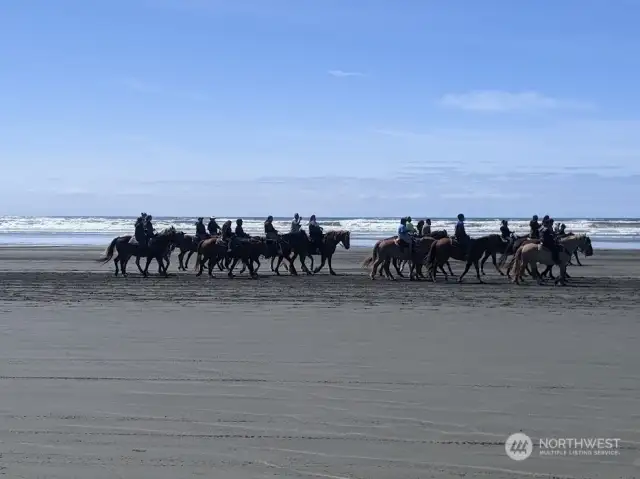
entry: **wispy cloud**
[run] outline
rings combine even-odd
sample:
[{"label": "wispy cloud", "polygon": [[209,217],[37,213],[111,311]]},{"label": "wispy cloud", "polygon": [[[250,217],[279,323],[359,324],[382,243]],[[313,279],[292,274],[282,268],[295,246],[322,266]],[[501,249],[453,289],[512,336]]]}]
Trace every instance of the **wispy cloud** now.
[{"label": "wispy cloud", "polygon": [[116,79],[116,83],[125,88],[144,94],[160,94],[192,101],[205,102],[211,98],[207,95],[197,91],[191,91],[176,89],[171,89],[131,76],[124,76]]},{"label": "wispy cloud", "polygon": [[452,93],[442,96],[439,101],[442,106],[472,111],[498,112],[566,109],[584,109],[591,108],[590,104],[577,101],[554,98],[534,91],[514,92],[495,90],[477,91],[463,93]]},{"label": "wispy cloud", "polygon": [[359,77],[364,76],[364,74],[360,72],[349,71],[337,70],[330,70],[329,69],[328,74],[334,77],[342,78],[347,77]]}]

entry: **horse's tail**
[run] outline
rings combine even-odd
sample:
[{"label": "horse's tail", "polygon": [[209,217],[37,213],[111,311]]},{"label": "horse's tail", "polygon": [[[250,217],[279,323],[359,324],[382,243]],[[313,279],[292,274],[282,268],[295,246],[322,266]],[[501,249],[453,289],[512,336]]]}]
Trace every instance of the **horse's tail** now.
[{"label": "horse's tail", "polygon": [[374,246],[372,254],[363,261],[362,265],[364,268],[368,268],[377,258],[379,254],[380,243],[378,241]]},{"label": "horse's tail", "polygon": [[427,255],[425,263],[427,267],[427,271],[430,273],[435,269],[436,265],[437,250],[437,246],[438,240],[435,240],[431,245],[429,249],[429,253]]},{"label": "horse's tail", "polygon": [[95,261],[105,264],[103,263],[105,263],[112,259],[113,256],[116,243],[118,241],[119,237],[115,237],[112,241],[108,247],[107,247],[103,253],[102,257],[101,257]]},{"label": "horse's tail", "polygon": [[519,248],[516,252],[513,259],[511,260],[510,265],[511,267],[511,263],[514,263],[515,277],[515,278],[519,278],[522,274],[523,263],[522,252],[522,248]]},{"label": "horse's tail", "polygon": [[194,269],[194,271],[198,271],[201,263],[201,246],[203,243],[204,242],[199,242],[196,249],[196,259]]}]

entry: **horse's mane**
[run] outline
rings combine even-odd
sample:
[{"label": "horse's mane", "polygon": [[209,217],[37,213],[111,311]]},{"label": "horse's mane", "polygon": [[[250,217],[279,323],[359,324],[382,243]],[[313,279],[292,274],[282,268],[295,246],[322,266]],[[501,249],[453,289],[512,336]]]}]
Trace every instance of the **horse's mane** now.
[{"label": "horse's mane", "polygon": [[331,230],[326,233],[326,236],[337,237],[335,236],[346,235],[350,235],[350,231],[346,230]]},{"label": "horse's mane", "polygon": [[159,234],[160,235],[165,236],[176,232],[175,227],[172,225],[162,230]]}]

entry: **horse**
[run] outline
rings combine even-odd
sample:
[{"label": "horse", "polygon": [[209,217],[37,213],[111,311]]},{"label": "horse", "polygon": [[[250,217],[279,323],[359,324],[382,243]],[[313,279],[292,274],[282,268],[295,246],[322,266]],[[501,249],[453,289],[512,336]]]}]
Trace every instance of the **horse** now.
[{"label": "horse", "polygon": [[[571,265],[571,258],[575,255],[577,258],[577,252],[582,251],[587,258],[593,255],[593,247],[590,238],[585,234],[573,234],[571,233],[561,237],[557,240],[559,245],[566,249],[570,256],[568,265]],[[547,275],[552,279],[555,279],[552,273],[553,265],[548,265],[544,272],[542,274],[543,277]],[[565,277],[570,278],[568,272]]]},{"label": "horse", "polygon": [[498,265],[501,269],[506,262],[508,256],[514,255],[517,250],[526,242],[539,242],[539,239],[532,239],[527,235],[523,235],[514,237],[513,241],[508,242],[505,247],[505,249],[502,253],[501,257],[498,261]]},{"label": "horse", "polygon": [[[529,243],[522,246],[517,250],[514,256],[515,260],[515,273],[514,280],[516,284],[520,284],[523,279],[525,268],[528,265],[531,272],[535,272],[534,277],[537,280],[538,284],[542,284],[542,278],[537,269],[537,264],[554,265],[552,252],[541,244],[533,244]],[[560,277],[555,279],[556,284],[566,285],[566,268],[572,256],[564,249],[557,254],[560,261]]]},{"label": "horse", "polygon": [[[280,241],[275,239],[258,236],[252,236],[251,239],[261,240],[265,241],[266,245],[266,249],[263,255],[266,259],[271,259],[272,263],[280,255],[282,250]],[[256,274],[261,265],[259,258],[253,260],[257,265],[254,270]],[[244,262],[239,274],[242,274],[247,268]],[[230,258],[227,258],[227,267],[230,260]]]},{"label": "horse", "polygon": [[[334,230],[326,233],[324,236],[318,252],[321,256],[321,262],[319,266],[313,270],[314,275],[324,268],[325,262],[328,264],[330,275],[336,275],[336,274],[332,267],[332,258],[335,253],[338,244],[342,244],[345,249],[349,251],[350,245],[350,232],[346,230]],[[308,253],[312,261],[311,268],[313,269],[313,258],[312,253]]]},{"label": "horse", "polygon": [[[150,240],[149,245],[144,247],[136,243],[130,243],[131,236],[118,237],[114,238],[101,257],[95,261],[104,264],[113,258],[115,250],[118,255],[113,259],[115,267],[115,275],[118,276],[118,262],[123,276],[127,277],[126,267],[129,260],[132,256],[136,256],[136,263],[142,275],[148,277],[148,269],[152,259],[156,259],[159,265],[159,274],[168,276],[167,272],[169,263],[168,257],[174,245],[181,241],[184,234],[181,232],[177,232],[173,226],[171,226],[160,233]],[[140,257],[145,257],[147,260],[144,270],[141,269],[139,262]],[[167,260],[167,266],[164,266],[163,260]]]},{"label": "horse", "polygon": [[196,276],[200,276],[202,274],[205,264],[208,264],[208,273],[210,277],[213,277],[213,267],[222,259],[224,259],[227,253],[227,243],[222,241],[217,237],[211,237],[200,242],[197,247],[196,256],[196,262],[194,268],[197,272]]},{"label": "horse", "polygon": [[309,238],[306,232],[302,231],[295,233],[288,233],[279,235],[279,241],[280,251],[275,269],[273,265],[274,258],[272,258],[271,269],[279,276],[279,268],[283,260],[289,261],[289,271],[293,276],[298,274],[294,265],[295,259],[299,257],[302,270],[308,275],[314,274],[306,265],[305,261],[306,257],[310,257],[311,243]]},{"label": "horse", "polygon": [[499,273],[503,275],[496,263],[496,253],[502,244],[501,236],[497,234],[492,234],[476,238],[470,238],[468,244],[461,248],[460,242],[455,242],[450,238],[445,238],[434,241],[429,251],[426,263],[427,263],[429,277],[435,282],[436,267],[443,271],[441,266],[451,258],[466,262],[465,269],[458,279],[459,284],[469,270],[472,263],[476,270],[476,274],[479,282],[484,283],[480,274],[479,264],[480,258],[488,253],[492,257],[494,266]]},{"label": "horse", "polygon": [[395,237],[377,242],[373,249],[372,254],[363,261],[362,266],[367,268],[372,264],[374,264],[370,276],[373,281],[376,276],[378,267],[383,264],[386,276],[391,280],[395,280],[389,269],[392,260],[395,258],[402,260],[410,259],[410,279],[414,281],[414,269],[418,270],[416,264],[422,264],[430,246],[435,240],[429,237],[416,238],[410,248],[408,247],[400,248]]},{"label": "horse", "polygon": [[[179,264],[178,269],[183,271],[187,271],[188,264],[192,254],[197,252],[198,245],[202,240],[210,238],[210,235],[204,238],[198,238],[194,235],[185,234],[179,245],[176,245],[180,251],[178,255]],[[186,260],[183,264],[184,255],[188,253]]]},{"label": "horse", "polygon": [[[444,230],[437,230],[428,235],[420,233],[419,237],[430,237],[434,239],[439,239],[443,238],[448,237],[447,231],[443,229]],[[405,267],[409,261],[404,259],[398,267],[399,260],[394,258],[393,260],[393,264],[399,276],[403,276],[403,274]],[[422,278],[425,276],[422,273],[422,265],[421,263],[417,265],[417,275]],[[448,261],[446,264],[449,270],[450,276],[455,276],[451,269],[450,263]],[[422,231],[419,226],[421,222],[418,222],[418,229],[420,232]],[[383,272],[381,268],[379,275],[382,276]],[[424,219],[420,221],[424,223]]]},{"label": "horse", "polygon": [[227,252],[227,257],[232,259],[228,274],[230,278],[234,277],[233,270],[240,259],[249,270],[249,273],[252,278],[257,278],[258,274],[253,267],[253,262],[258,262],[260,256],[269,254],[269,243],[267,239],[262,237],[254,237],[245,239],[241,238],[231,239],[231,244],[230,251]]}]

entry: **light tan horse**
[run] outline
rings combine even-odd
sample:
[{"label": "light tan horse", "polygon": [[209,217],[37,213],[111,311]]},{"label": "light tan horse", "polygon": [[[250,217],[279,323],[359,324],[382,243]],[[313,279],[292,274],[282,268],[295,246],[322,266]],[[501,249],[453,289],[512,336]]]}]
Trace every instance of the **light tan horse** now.
[{"label": "light tan horse", "polygon": [[[538,273],[537,264],[543,264],[549,266],[553,266],[554,264],[552,252],[541,244],[525,244],[516,251],[515,258],[515,265],[514,280],[518,285],[523,278],[527,265],[539,284],[543,283],[542,276]],[[560,272],[560,276],[556,278],[555,283],[566,284],[566,273],[567,265],[572,257],[567,251],[562,250],[558,254]]]},{"label": "light tan horse", "polygon": [[[582,251],[588,257],[593,255],[593,249],[590,238],[585,234],[570,234],[564,237],[563,237],[558,240],[559,244],[566,249],[570,259],[578,250]],[[514,254],[507,267],[507,276],[511,279],[510,271],[514,268],[516,259]],[[554,264],[548,264],[546,269],[542,274],[543,277],[548,273],[550,273]],[[522,247],[533,242],[539,242],[539,240],[530,240],[523,242]]]},{"label": "light tan horse", "polygon": [[407,247],[401,249],[397,242],[397,238],[390,238],[377,242],[373,249],[372,255],[367,258],[363,263],[363,267],[369,267],[373,262],[373,268],[370,276],[374,280],[377,273],[377,269],[381,264],[386,274],[389,279],[395,280],[389,269],[392,259],[405,260],[410,260],[410,279],[414,281],[415,277],[414,273],[417,264],[423,264],[431,245],[435,240],[430,237],[422,237],[414,240],[411,248]]}]

